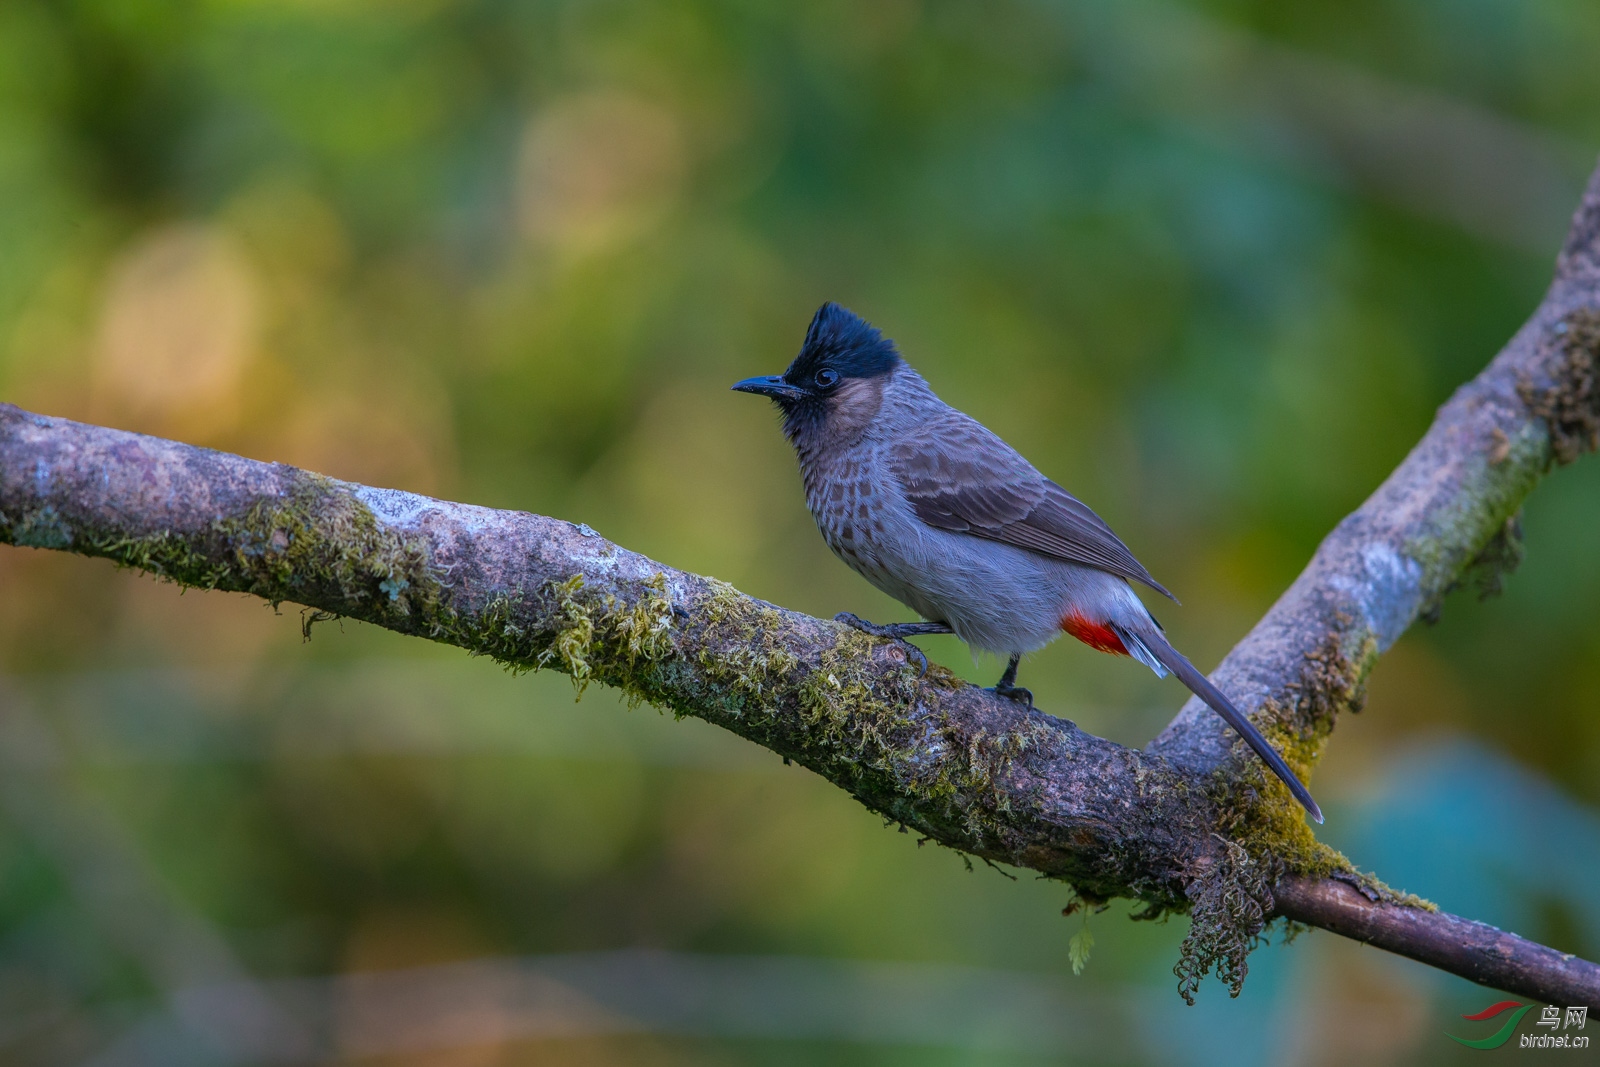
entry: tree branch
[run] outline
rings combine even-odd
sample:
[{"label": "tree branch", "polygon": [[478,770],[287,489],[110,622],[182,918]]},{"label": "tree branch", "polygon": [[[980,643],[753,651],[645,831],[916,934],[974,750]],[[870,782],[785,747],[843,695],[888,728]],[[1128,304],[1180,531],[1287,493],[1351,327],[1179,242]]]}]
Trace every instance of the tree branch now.
[{"label": "tree branch", "polygon": [[1355,887],[1335,879],[1310,879],[1289,875],[1278,882],[1273,890],[1281,912],[1300,921],[1402,955],[1486,986],[1561,1005],[1596,1005],[1596,966],[1587,961],[1526,940],[1486,924],[1413,907],[1398,907],[1380,900],[1371,900]]},{"label": "tree branch", "polygon": [[[243,592],[455,645],[521,669],[546,666],[724,727],[818,772],[875,810],[952,848],[1066,880],[1089,900],[1125,896],[1192,916],[1177,974],[1186,999],[1212,967],[1237,993],[1256,937],[1273,914],[1354,937],[1495,987],[1557,1003],[1600,1005],[1600,967],[1400,897],[1315,840],[1288,792],[1246,755],[1217,720],[1191,703],[1144,753],[1084,733],[1069,722],[993,698],[936,666],[919,679],[900,646],[744,596],[725,584],[662,565],[611,543],[583,525],[335,481],[306,471],[0,406],[0,541],[107,558],[189,586]],[[1426,437],[1373,497],[1329,535],[1304,573],[1215,675],[1307,778],[1341,710],[1358,704],[1366,671],[1409,624],[1474,573],[1490,574],[1515,558],[1514,513],[1544,471],[1595,445],[1600,429],[1600,174],[1592,181],[1544,303],[1490,367],[1445,405]]]},{"label": "tree branch", "polygon": [[[1517,515],[1525,497],[1549,469],[1600,447],[1600,173],[1591,178],[1556,266],[1553,282],[1535,313],[1484,371],[1443,404],[1427,434],[1372,496],[1328,535],[1302,574],[1211,676],[1246,712],[1266,717],[1313,762],[1343,709],[1360,710],[1365,679],[1377,660],[1419,616],[1435,619],[1445,596],[1466,582],[1491,595],[1522,556]],[[1362,899],[1348,888],[1325,880],[1314,890],[1302,880],[1276,889],[1277,911],[1288,918],[1347,934],[1495,987],[1544,999],[1591,1003],[1599,996],[1594,966],[1520,941],[1515,951],[1498,931],[1441,915],[1425,921],[1412,909]],[[1260,776],[1247,749],[1201,702],[1192,698],[1148,750],[1198,774]]]}]

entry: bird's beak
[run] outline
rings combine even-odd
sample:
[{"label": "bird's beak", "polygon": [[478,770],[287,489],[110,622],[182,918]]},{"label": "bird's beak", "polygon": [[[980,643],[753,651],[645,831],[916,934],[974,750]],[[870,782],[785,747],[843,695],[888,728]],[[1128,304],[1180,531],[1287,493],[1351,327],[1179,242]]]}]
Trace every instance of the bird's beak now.
[{"label": "bird's beak", "polygon": [[780,376],[757,376],[740,381],[731,386],[733,390],[767,396],[776,399],[797,399],[807,395],[804,390],[792,385]]}]

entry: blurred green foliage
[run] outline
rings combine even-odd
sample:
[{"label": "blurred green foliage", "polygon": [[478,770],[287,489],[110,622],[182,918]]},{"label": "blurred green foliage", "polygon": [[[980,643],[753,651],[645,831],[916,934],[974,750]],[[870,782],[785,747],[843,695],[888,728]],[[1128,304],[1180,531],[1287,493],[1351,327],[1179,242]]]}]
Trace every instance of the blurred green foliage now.
[{"label": "blurred green foliage", "polygon": [[[1208,667],[1259,617],[1332,525],[1376,486],[1427,426],[1436,406],[1489,359],[1536,303],[1600,135],[1600,9],[1582,0],[1142,4],[884,0],[865,4],[607,3],[14,0],[0,7],[0,398],[45,412],[163,434],[357,480],[580,519],[627,546],[814,614],[904,615],[829,556],[805,512],[791,458],[770,414],[726,385],[786,365],[816,304],[835,298],[876,322],[947,399],[983,420],[1098,510],[1186,605],[1161,611],[1178,645]],[[1059,972],[1069,967],[1061,887],[1008,883],[904,839],[805,773],[723,745],[717,758],[657,758],[677,724],[644,725],[600,694],[573,709],[562,678],[516,680],[494,705],[543,720],[607,717],[629,725],[580,757],[525,751],[307,749],[273,742],[301,708],[381,706],[388,697],[338,689],[394,663],[442,679],[430,729],[447,734],[494,668],[347,623],[303,648],[295,623],[235,597],[189,595],[85,561],[0,551],[0,669],[22,677],[68,760],[58,785],[113,820],[175,894],[258,975],[317,974],[469,956],[630,946],[958,961]],[[1368,713],[1342,724],[1316,786],[1333,811],[1369,786],[1398,742],[1466,733],[1600,804],[1600,465],[1588,460],[1539,488],[1524,517],[1529,558],[1498,601],[1451,600],[1439,625],[1408,635],[1376,671]],[[63,861],[0,804],[0,961],[30,1062],[64,1062],[106,1036],[110,1009],[163,984],[125,943],[85,922]],[[194,716],[240,726],[238,750],[150,763],[103,739],[91,760],[66,724],[58,679],[152,664],[241,672]],[[1024,667],[1041,705],[1128,744],[1153,736],[1182,694],[1122,662],[1058,645]],[[1177,936],[1104,917],[1083,983],[1161,981]],[[1373,984],[1374,966],[1340,958],[1319,972],[1325,998]],[[710,1046],[594,1050],[595,1061],[687,1062]],[[1597,946],[1555,906],[1541,935],[1594,956]],[[954,639],[930,639],[930,654],[987,681]],[[729,1063],[779,1055],[733,1043],[714,1053]]]}]

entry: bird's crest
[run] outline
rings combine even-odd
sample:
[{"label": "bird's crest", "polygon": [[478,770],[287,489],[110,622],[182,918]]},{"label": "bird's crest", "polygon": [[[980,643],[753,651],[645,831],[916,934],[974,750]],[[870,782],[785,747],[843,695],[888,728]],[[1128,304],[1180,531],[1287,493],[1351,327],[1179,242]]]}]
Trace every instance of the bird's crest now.
[{"label": "bird's crest", "polygon": [[827,366],[847,378],[873,378],[889,373],[900,359],[893,341],[882,336],[879,330],[854,313],[831,300],[818,309],[808,329],[801,351],[785,374],[789,380],[798,383],[810,380],[818,370]]}]

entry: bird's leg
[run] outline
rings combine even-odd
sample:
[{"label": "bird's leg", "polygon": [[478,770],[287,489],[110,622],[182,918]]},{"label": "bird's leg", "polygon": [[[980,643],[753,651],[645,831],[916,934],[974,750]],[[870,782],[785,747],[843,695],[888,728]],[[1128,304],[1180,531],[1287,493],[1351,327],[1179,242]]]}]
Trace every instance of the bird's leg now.
[{"label": "bird's leg", "polygon": [[904,646],[908,658],[918,664],[920,677],[925,674],[928,666],[925,654],[916,646],[905,639],[912,636],[951,634],[955,632],[946,624],[941,622],[926,622],[883,624],[874,624],[861,619],[852,613],[843,612],[835,615],[835,620],[868,634],[897,640]]},{"label": "bird's leg", "polygon": [[995,686],[987,690],[999,696],[1025,703],[1029,710],[1033,710],[1033,697],[1030,690],[1014,685],[1021,654],[1014,654],[1010,657],[1007,668]]},{"label": "bird's leg", "polygon": [[843,612],[835,616],[835,620],[872,635],[902,640],[911,636],[938,635],[952,634],[954,632],[947,624],[940,622],[927,622],[875,624],[863,620],[851,613]]}]

